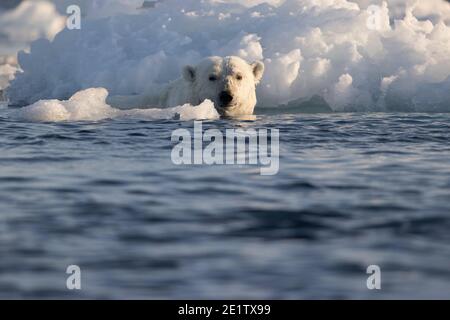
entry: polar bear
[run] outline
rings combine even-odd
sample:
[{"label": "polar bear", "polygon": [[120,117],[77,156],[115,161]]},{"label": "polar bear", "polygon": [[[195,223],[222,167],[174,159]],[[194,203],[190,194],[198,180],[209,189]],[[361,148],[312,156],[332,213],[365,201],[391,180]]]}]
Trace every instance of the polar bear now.
[{"label": "polar bear", "polygon": [[238,57],[234,56],[222,57],[214,56],[203,59],[197,66],[188,66],[184,67],[181,77],[171,83],[158,94],[147,94],[132,96],[113,96],[108,99],[108,103],[115,107],[123,109],[149,107],[149,106],[172,107],[188,103],[193,105],[197,105],[208,99],[212,101],[219,114],[226,117],[233,117],[253,114],[254,109],[257,102],[256,95],[256,87],[261,80],[264,72],[264,64],[258,61],[250,64]]}]

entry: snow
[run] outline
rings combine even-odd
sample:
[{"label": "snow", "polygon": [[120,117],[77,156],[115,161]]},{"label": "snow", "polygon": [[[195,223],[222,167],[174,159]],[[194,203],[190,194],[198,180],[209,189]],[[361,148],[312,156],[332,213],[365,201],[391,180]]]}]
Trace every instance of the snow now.
[{"label": "snow", "polygon": [[4,53],[15,54],[14,50],[17,48],[22,49],[28,46],[30,42],[39,38],[43,37],[51,39],[64,28],[65,22],[65,18],[57,12],[56,7],[50,2],[42,0],[27,0],[22,2],[14,9],[6,11],[0,11],[0,32],[6,40],[2,40],[0,48],[0,54],[6,54]]},{"label": "snow", "polygon": [[62,101],[54,99],[50,100],[42,100],[37,102],[32,105],[12,111],[10,116],[24,121],[39,122],[83,121],[96,121],[115,118],[134,118],[154,120],[163,119],[175,119],[183,121],[192,120],[207,120],[218,119],[219,115],[211,101],[206,100],[201,104],[197,106],[186,105],[164,109],[151,108],[153,109],[143,109],[121,110],[113,108],[105,102],[109,92],[103,88],[91,88],[76,93],[68,101]]},{"label": "snow", "polygon": [[[320,96],[336,111],[450,111],[450,5],[440,0],[417,1],[319,0],[202,0],[164,0],[150,9],[138,9],[140,1],[128,0],[114,1],[115,7],[109,0],[95,1],[97,7],[89,7],[81,30],[63,30],[52,40],[41,39],[31,45],[30,53],[21,52],[18,58],[22,72],[17,73],[8,91],[8,96],[12,104],[29,105],[41,99],[68,99],[77,91],[93,87],[104,87],[113,95],[134,94],[156,89],[180,76],[180,69],[187,64],[194,64],[204,57],[212,55],[237,55],[248,60],[263,60],[266,65],[266,73],[257,93],[260,107],[281,105],[293,101]],[[378,5],[379,11],[368,11],[369,5]]]},{"label": "snow", "polygon": [[20,3],[17,7],[7,11],[0,10],[0,100],[2,100],[2,91],[8,86],[10,81],[14,79],[14,74],[19,70],[16,57],[18,50],[28,49],[30,42],[43,37],[51,39],[64,28],[65,22],[65,18],[58,13],[54,5],[51,2],[38,0],[34,1],[28,0]]},{"label": "snow", "polygon": [[121,14],[135,14],[140,13],[138,9],[142,8],[143,0],[55,0],[54,2],[57,8],[61,13],[65,13],[68,6],[73,5],[77,5],[80,7],[83,17],[89,19],[95,19],[107,17],[116,15]]},{"label": "snow", "polygon": [[[0,67],[0,91],[8,86],[9,82],[14,79],[14,75],[17,71],[17,67],[14,66],[9,64],[1,64]],[[2,100],[1,98],[0,96],[0,100]]]}]

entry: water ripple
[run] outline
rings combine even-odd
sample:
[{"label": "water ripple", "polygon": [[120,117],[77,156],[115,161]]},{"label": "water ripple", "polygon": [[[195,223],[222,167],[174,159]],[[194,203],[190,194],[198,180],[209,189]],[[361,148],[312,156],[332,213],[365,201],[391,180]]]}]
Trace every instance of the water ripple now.
[{"label": "water ripple", "polygon": [[237,296],[283,298],[373,298],[365,286],[366,269],[369,264],[379,264],[383,269],[384,289],[377,298],[449,297],[450,229],[450,114],[381,114],[260,115],[253,121],[207,121],[203,129],[254,128],[276,128],[280,130],[280,174],[269,177],[260,176],[257,168],[241,166],[175,166],[170,159],[172,130],[183,128],[192,130],[192,122],[119,119],[88,123],[24,123],[4,118],[0,115],[0,297],[51,298],[72,297],[64,288],[65,267],[78,263],[86,273],[86,282],[78,298],[228,298]]}]

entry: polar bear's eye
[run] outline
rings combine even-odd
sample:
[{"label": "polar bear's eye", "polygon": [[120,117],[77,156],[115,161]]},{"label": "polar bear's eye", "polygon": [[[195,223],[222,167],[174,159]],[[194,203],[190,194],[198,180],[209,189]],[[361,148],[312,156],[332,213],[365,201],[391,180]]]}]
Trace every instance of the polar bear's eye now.
[{"label": "polar bear's eye", "polygon": [[217,77],[214,75],[210,75],[209,78],[209,80],[213,82],[217,80]]},{"label": "polar bear's eye", "polygon": [[243,79],[243,76],[240,74],[239,73],[236,77],[236,79],[240,81],[241,80]]}]

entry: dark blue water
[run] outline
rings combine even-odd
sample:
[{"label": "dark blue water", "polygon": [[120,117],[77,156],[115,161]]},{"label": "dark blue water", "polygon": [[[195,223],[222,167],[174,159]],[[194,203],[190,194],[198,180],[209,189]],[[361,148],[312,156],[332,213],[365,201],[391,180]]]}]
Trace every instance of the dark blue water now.
[{"label": "dark blue water", "polygon": [[[345,114],[260,116],[254,121],[235,121],[227,120],[204,122],[204,128],[278,128],[280,132],[280,173],[275,176],[260,176],[257,168],[245,166],[175,166],[170,159],[172,130],[179,128],[192,129],[193,122],[166,121],[110,120],[92,123],[25,123],[9,119],[3,114],[0,119],[0,298],[375,298],[450,298],[450,114]],[[82,273],[82,291],[66,290],[66,267],[72,264],[80,266]],[[368,290],[366,268],[371,264],[379,265],[382,272],[382,290]]]}]

